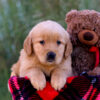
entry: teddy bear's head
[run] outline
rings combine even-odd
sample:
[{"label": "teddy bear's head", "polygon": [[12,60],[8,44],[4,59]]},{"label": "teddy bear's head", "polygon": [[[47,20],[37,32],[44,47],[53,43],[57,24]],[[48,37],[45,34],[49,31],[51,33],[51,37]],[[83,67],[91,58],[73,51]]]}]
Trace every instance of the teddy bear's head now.
[{"label": "teddy bear's head", "polygon": [[81,11],[73,10],[69,12],[66,16],[66,20],[68,27],[67,26],[67,31],[71,34],[71,38],[73,45],[85,45],[89,46],[94,45],[100,47],[100,13],[93,10],[83,10]]},{"label": "teddy bear's head", "polygon": [[70,35],[73,47],[72,58],[72,63],[73,71],[77,73],[78,74],[79,74],[84,71],[88,71],[93,70],[94,66],[96,61],[95,62],[95,57],[94,53],[89,52],[89,49],[93,46],[100,47],[100,13],[96,11],[92,10],[83,10],[81,11],[73,10],[69,12],[68,12],[66,16],[67,30]]}]

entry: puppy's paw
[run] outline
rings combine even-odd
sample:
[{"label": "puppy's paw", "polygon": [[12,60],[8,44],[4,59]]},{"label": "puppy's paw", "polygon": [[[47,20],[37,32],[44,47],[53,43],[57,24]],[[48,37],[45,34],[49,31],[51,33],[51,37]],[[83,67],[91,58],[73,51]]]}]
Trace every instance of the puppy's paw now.
[{"label": "puppy's paw", "polygon": [[51,84],[52,86],[55,90],[59,90],[64,87],[64,86],[66,82],[66,78],[60,77],[62,76],[58,77],[60,76],[52,76],[51,80]]},{"label": "puppy's paw", "polygon": [[39,76],[35,76],[35,77],[31,79],[31,83],[35,89],[39,90],[43,90],[45,88],[46,84],[46,80],[44,75],[37,75]]}]

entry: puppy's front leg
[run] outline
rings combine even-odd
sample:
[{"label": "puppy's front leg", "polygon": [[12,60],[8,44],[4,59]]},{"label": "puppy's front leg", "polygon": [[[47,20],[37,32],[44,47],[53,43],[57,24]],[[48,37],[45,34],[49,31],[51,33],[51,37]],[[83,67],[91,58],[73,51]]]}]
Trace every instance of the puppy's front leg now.
[{"label": "puppy's front leg", "polygon": [[64,86],[66,82],[67,76],[68,78],[67,71],[63,69],[59,69],[61,68],[57,69],[59,68],[56,69],[54,70],[51,76],[51,83],[52,87],[56,90],[59,90],[64,87]]},{"label": "puppy's front leg", "polygon": [[35,89],[36,88],[38,90],[42,90],[46,85],[46,80],[44,74],[41,70],[37,68],[33,68],[33,69],[28,70],[26,75],[29,79],[31,82],[31,83]]},{"label": "puppy's front leg", "polygon": [[52,72],[51,79],[51,84],[54,89],[59,90],[64,87],[64,86],[66,82],[68,77],[73,75],[72,71],[71,62],[71,56],[69,56],[65,61],[63,64],[59,65],[60,66],[53,70],[55,71]]}]

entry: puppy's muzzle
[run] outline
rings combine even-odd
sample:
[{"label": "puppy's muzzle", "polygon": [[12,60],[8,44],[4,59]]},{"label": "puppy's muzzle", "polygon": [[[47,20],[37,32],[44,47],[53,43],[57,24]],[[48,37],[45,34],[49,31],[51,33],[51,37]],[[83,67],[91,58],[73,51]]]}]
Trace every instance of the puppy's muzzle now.
[{"label": "puppy's muzzle", "polygon": [[47,55],[47,61],[49,62],[53,62],[55,60],[56,54],[55,53],[51,51],[52,52],[48,52]]}]

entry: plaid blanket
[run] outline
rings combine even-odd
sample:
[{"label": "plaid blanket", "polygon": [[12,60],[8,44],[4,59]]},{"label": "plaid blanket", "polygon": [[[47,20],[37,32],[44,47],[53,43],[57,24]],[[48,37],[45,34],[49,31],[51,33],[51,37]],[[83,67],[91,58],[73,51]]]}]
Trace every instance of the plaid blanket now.
[{"label": "plaid blanket", "polygon": [[16,77],[15,76],[10,78],[8,82],[9,86],[9,89],[11,93],[13,100],[100,100],[100,76],[90,76],[85,73],[79,76],[71,77],[70,76],[67,80],[66,84],[63,89],[62,89],[59,91],[55,91],[51,86],[48,80],[46,87],[46,88],[41,91],[35,91],[37,90],[33,88],[28,78],[26,77],[22,78]]}]

